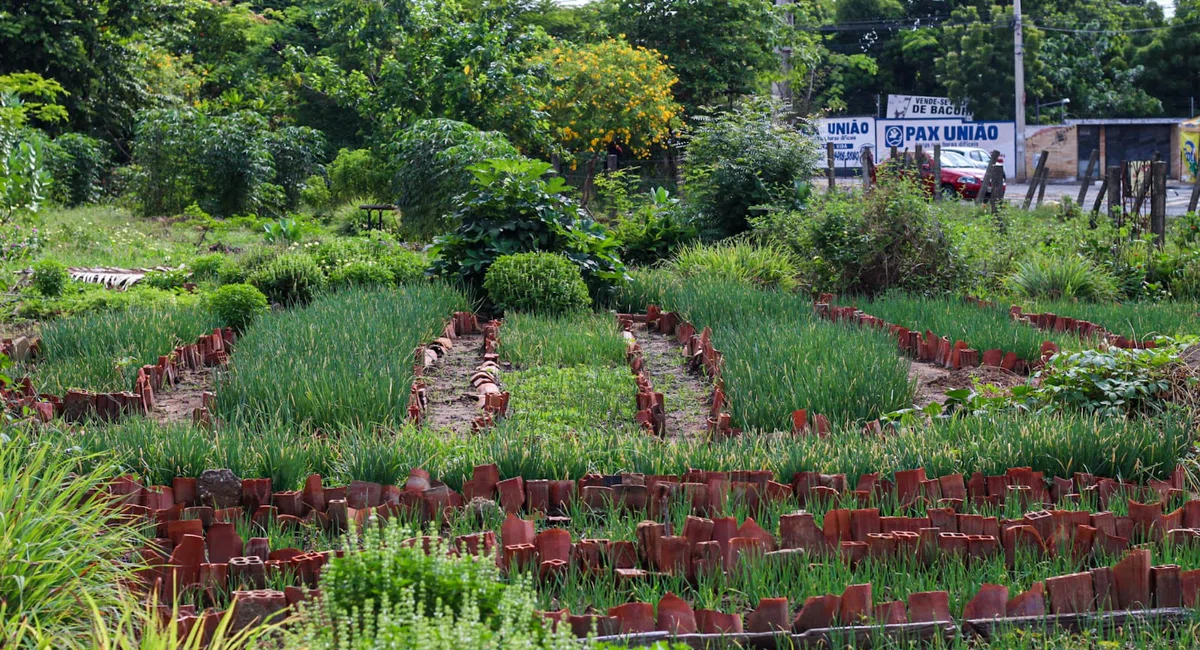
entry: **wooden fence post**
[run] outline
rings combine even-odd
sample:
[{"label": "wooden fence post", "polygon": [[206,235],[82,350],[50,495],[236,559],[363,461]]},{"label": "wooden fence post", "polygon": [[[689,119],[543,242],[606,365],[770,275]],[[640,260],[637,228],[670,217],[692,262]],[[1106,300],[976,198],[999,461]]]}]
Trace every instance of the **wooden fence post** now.
[{"label": "wooden fence post", "polygon": [[1095,168],[1098,163],[1099,154],[1098,149],[1093,149],[1090,155],[1088,164],[1085,175],[1083,179],[1077,201],[1078,205],[1082,208],[1086,200],[1087,194],[1092,182]]},{"label": "wooden fence post", "polygon": [[827,160],[827,178],[830,191],[834,190],[836,186],[835,159],[835,148],[833,142],[828,142],[826,146]]},{"label": "wooden fence post", "polygon": [[865,148],[862,152],[861,159],[863,174],[863,186],[864,190],[869,190],[872,182],[872,177],[874,173],[874,165],[872,152],[869,148]]},{"label": "wooden fence post", "polygon": [[1095,229],[1097,225],[1096,218],[1106,197],[1106,194],[1108,186],[1108,179],[1104,178],[1101,183],[1092,209],[1089,221],[1089,228]]},{"label": "wooden fence post", "polygon": [[1198,203],[1200,200],[1200,171],[1198,171],[1194,182],[1188,205],[1187,212],[1191,213],[1196,211]]},{"label": "wooden fence post", "polygon": [[1107,172],[1108,208],[1110,220],[1119,227],[1121,219],[1121,213],[1123,209],[1122,202],[1122,187],[1121,166],[1117,165],[1109,165]]},{"label": "wooden fence post", "polygon": [[935,143],[933,147],[933,154],[932,173],[934,185],[934,189],[933,198],[934,202],[938,202],[942,201],[941,184],[941,164],[940,160],[941,154],[941,143]]},{"label": "wooden fence post", "polygon": [[1152,182],[1151,189],[1150,222],[1150,229],[1154,237],[1156,245],[1161,249],[1165,243],[1166,209],[1166,161],[1153,161],[1151,171]]},{"label": "wooden fence post", "polygon": [[1029,209],[1040,182],[1048,160],[1048,151],[1043,150],[1039,155],[1032,178],[1023,203],[1022,209],[1027,210]]},{"label": "wooden fence post", "polygon": [[986,193],[992,185],[997,184],[996,179],[993,178],[994,171],[1001,153],[997,150],[993,150],[991,154],[988,167],[976,198],[976,204],[981,206],[984,202]]}]

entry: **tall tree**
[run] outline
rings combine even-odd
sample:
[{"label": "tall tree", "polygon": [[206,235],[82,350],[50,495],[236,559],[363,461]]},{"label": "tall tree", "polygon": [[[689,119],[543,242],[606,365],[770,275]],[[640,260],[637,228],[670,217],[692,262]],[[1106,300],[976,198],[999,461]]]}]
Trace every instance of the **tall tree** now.
[{"label": "tall tree", "polygon": [[[943,27],[942,41],[944,53],[936,62],[937,79],[943,84],[950,99],[956,102],[966,101],[976,120],[1005,120],[1014,118],[1014,62],[1012,29],[1013,16],[1012,7],[988,4],[981,9],[974,6],[961,7],[952,12],[950,24]],[[1029,24],[1023,31],[1026,96],[1045,96],[1049,89],[1045,66],[1040,56],[1044,33]]]},{"label": "tall tree", "polygon": [[1149,93],[1162,101],[1165,114],[1175,116],[1190,116],[1200,102],[1200,77],[1197,73],[1200,68],[1200,32],[1195,25],[1200,22],[1200,0],[1179,0],[1168,29],[1157,31],[1153,39],[1136,53],[1135,61],[1145,69],[1140,82]]},{"label": "tall tree", "polygon": [[612,33],[622,34],[631,44],[661,52],[680,79],[675,91],[676,98],[690,115],[698,113],[699,107],[707,105],[729,105],[735,97],[764,90],[769,80],[780,73],[780,61],[775,49],[781,25],[771,0],[609,0],[604,9]]}]

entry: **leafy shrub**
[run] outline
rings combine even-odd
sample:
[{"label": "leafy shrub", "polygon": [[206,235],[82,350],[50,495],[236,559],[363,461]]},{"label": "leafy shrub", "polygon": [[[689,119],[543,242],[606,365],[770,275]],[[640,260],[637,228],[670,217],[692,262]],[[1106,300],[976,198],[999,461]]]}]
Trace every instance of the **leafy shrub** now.
[{"label": "leafy shrub", "polygon": [[66,133],[54,139],[50,166],[55,185],[52,193],[55,200],[67,206],[74,206],[98,201],[102,194],[101,179],[108,165],[110,154],[107,144],[101,141],[79,133]]},{"label": "leafy shrub", "polygon": [[816,290],[874,295],[892,289],[901,289],[915,293],[937,293],[956,288],[962,280],[962,261],[953,241],[946,233],[920,187],[904,178],[887,177],[865,194],[834,193],[798,210],[773,210],[754,220],[755,234],[767,241],[783,244],[792,250],[800,266],[801,277]]},{"label": "leafy shrub", "polygon": [[695,229],[685,217],[678,198],[671,196],[666,188],[658,187],[649,192],[639,192],[640,179],[623,169],[598,175],[595,180],[597,203],[600,210],[610,212],[610,225],[621,244],[621,256],[626,263],[651,264],[667,257],[681,245],[696,237]]},{"label": "leafy shrub", "polygon": [[679,251],[669,263],[669,267],[683,277],[688,278],[702,277],[713,280],[735,281],[758,288],[774,288],[789,291],[795,288],[797,271],[792,261],[790,251],[778,245],[757,245],[744,241],[705,245],[699,244],[686,247]]},{"label": "leafy shrub", "polygon": [[274,246],[254,246],[249,248],[237,258],[226,257],[218,270],[218,283],[223,284],[233,284],[247,282],[254,273],[263,268],[282,253],[282,249]]},{"label": "leafy shrub", "polygon": [[[537,610],[533,590],[526,580],[504,581],[492,560],[484,556],[450,555],[441,540],[427,554],[419,544],[404,543],[415,534],[393,521],[378,526],[373,519],[362,534],[360,551],[331,560],[322,573],[323,602],[289,631],[284,646],[326,649],[349,647],[383,647],[405,649],[453,647],[465,650],[520,647],[535,650],[570,647],[576,644],[565,624],[553,633]],[[359,545],[359,538],[351,533],[345,544]]]},{"label": "leafy shrub", "polygon": [[750,212],[753,207],[784,202],[795,195],[797,182],[807,178],[817,162],[817,146],[811,138],[776,118],[776,105],[761,101],[748,101],[715,116],[700,116],[687,144],[686,182],[689,189],[688,199],[704,223],[706,234],[718,238],[739,234],[748,229]]},{"label": "leafy shrub", "polygon": [[588,290],[576,265],[562,255],[551,253],[533,252],[498,257],[486,273],[484,285],[490,299],[500,309],[506,311],[555,314],[584,309],[590,305]]},{"label": "leafy shrub", "polygon": [[320,268],[310,255],[300,252],[286,252],[272,260],[260,269],[251,274],[249,282],[263,292],[271,302],[287,305],[307,303],[324,283],[325,279]]},{"label": "leafy shrub", "polygon": [[1055,355],[1039,374],[1041,380],[1038,393],[1054,406],[1075,408],[1109,417],[1117,417],[1149,409],[1160,410],[1171,386],[1170,367],[1180,363],[1181,355],[1186,346],[1169,344],[1162,347],[1130,350],[1115,348],[1104,350],[1086,350],[1076,353]]},{"label": "leafy shrub", "polygon": [[192,273],[192,277],[198,280],[212,279],[216,279],[222,267],[229,258],[221,253],[213,253],[193,258],[189,265]]},{"label": "leafy shrub", "polygon": [[391,174],[391,198],[403,211],[402,228],[405,236],[416,239],[427,239],[452,229],[456,224],[447,221],[447,217],[455,213],[455,198],[471,190],[474,177],[468,168],[491,159],[520,157],[516,149],[501,133],[481,131],[465,123],[444,119],[418,120],[385,148],[388,168]]},{"label": "leafy shrub", "polygon": [[380,264],[369,261],[353,261],[343,266],[337,267],[330,273],[329,278],[331,284],[344,286],[355,285],[363,286],[372,285],[384,285],[393,283],[394,277],[388,268]]},{"label": "leafy shrub", "polygon": [[42,260],[33,266],[32,281],[33,286],[42,296],[53,297],[60,296],[70,279],[69,273],[66,266],[54,260]]},{"label": "leafy shrub", "polygon": [[602,225],[582,216],[574,203],[562,195],[566,188],[562,177],[542,179],[551,166],[541,161],[519,160],[491,160],[470,169],[476,180],[470,191],[460,198],[455,218],[460,224],[455,232],[436,239],[431,251],[436,257],[433,267],[435,273],[460,279],[470,287],[479,287],[489,267],[499,256],[532,251],[560,252],[577,264],[593,294],[605,293],[614,285],[624,281],[624,267],[617,254],[619,244]]},{"label": "leafy shrub", "polygon": [[209,212],[220,217],[248,213],[277,216],[298,203],[305,179],[318,171],[323,139],[320,133],[307,127],[286,127],[272,129],[266,118],[256,112],[245,110],[223,115],[210,115],[191,109],[154,109],[139,113],[132,157],[139,171],[134,187],[143,215],[177,214],[193,201]]},{"label": "leafy shrub", "polygon": [[264,237],[268,243],[276,244],[283,243],[297,243],[300,239],[302,235],[302,226],[297,220],[288,218],[282,218],[278,220],[263,225]]},{"label": "leafy shrub", "polygon": [[1077,255],[1055,256],[1038,255],[1018,263],[1016,271],[1005,281],[1012,292],[1020,296],[1035,299],[1057,299],[1076,298],[1096,301],[1113,299],[1117,293],[1116,282],[1110,273],[1098,267],[1091,261]]},{"label": "leafy shrub", "polygon": [[147,286],[159,289],[168,290],[182,288],[189,279],[191,274],[186,268],[182,268],[163,271],[148,271],[142,281]]},{"label": "leafy shrub", "polygon": [[379,257],[380,263],[385,266],[392,275],[395,283],[400,284],[413,282],[424,279],[428,264],[423,255],[407,250],[398,250]]},{"label": "leafy shrub", "polygon": [[304,186],[300,193],[301,202],[322,213],[332,202],[332,196],[327,183],[323,177],[319,175],[313,175],[304,181]]},{"label": "leafy shrub", "polygon": [[329,179],[329,191],[333,202],[346,202],[359,197],[385,196],[386,179],[379,170],[381,166],[370,150],[364,149],[354,150],[343,148],[327,167]]},{"label": "leafy shrub", "polygon": [[245,330],[258,315],[268,310],[268,302],[266,296],[254,286],[246,284],[230,284],[219,287],[209,298],[209,306],[223,324],[240,332]]}]

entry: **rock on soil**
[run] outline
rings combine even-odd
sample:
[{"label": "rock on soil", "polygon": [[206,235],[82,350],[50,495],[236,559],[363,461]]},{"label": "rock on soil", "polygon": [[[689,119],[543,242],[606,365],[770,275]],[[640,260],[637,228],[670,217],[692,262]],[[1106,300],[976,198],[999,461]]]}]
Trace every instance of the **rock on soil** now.
[{"label": "rock on soil", "polygon": [[197,496],[202,504],[218,509],[234,507],[240,505],[242,498],[242,481],[230,469],[212,469],[203,471],[197,480]]}]

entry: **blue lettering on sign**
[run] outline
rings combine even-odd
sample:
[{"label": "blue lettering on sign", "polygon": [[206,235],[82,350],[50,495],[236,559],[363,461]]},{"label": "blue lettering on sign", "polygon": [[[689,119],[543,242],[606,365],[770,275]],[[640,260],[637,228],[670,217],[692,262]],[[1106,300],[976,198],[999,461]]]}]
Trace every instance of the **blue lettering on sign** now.
[{"label": "blue lettering on sign", "polygon": [[987,138],[993,140],[998,139],[999,135],[998,126],[988,126],[987,131]]},{"label": "blue lettering on sign", "polygon": [[840,123],[832,122],[827,124],[830,135],[863,135],[868,134],[870,129],[868,123],[853,122],[847,123]]}]

